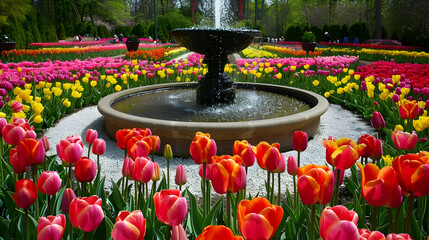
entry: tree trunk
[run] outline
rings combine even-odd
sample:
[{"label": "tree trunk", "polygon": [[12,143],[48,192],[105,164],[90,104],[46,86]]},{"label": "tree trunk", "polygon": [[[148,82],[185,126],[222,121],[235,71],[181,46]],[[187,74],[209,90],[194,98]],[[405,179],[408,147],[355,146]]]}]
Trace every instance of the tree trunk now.
[{"label": "tree trunk", "polygon": [[381,12],[382,4],[381,0],[375,0],[375,37],[376,39],[380,39],[382,38],[381,19]]},{"label": "tree trunk", "polygon": [[261,5],[261,10],[260,17],[261,27],[263,27],[264,12],[264,10],[265,0],[262,0]]}]

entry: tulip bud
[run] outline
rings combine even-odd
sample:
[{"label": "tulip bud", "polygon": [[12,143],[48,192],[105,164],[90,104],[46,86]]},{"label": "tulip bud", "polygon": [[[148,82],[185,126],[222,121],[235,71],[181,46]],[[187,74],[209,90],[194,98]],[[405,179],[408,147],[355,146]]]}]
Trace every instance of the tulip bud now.
[{"label": "tulip bud", "polygon": [[50,149],[49,141],[47,137],[45,136],[44,135],[41,139],[42,142],[45,149],[45,151],[49,151]]},{"label": "tulip bud", "polygon": [[306,132],[300,131],[295,131],[293,135],[293,141],[292,143],[294,150],[298,151],[302,151],[306,150],[308,142],[308,137]]},{"label": "tulip bud", "polygon": [[295,176],[297,175],[298,169],[297,161],[294,156],[289,156],[288,159],[287,166],[287,170],[289,174]]},{"label": "tulip bud", "polygon": [[98,138],[93,141],[93,145],[92,152],[97,155],[101,155],[104,154],[104,153],[106,149],[106,144],[104,140]]},{"label": "tulip bud", "polygon": [[127,179],[132,179],[134,170],[134,162],[131,158],[127,157],[125,157],[123,165],[122,172],[123,176],[129,178]]},{"label": "tulip bud", "polygon": [[168,144],[166,144],[164,150],[164,157],[167,161],[171,159],[173,156],[173,154],[171,146]]},{"label": "tulip bud", "polygon": [[94,140],[98,137],[98,133],[97,131],[92,129],[88,129],[86,133],[86,136],[85,141],[90,144],[93,144]]},{"label": "tulip bud", "polygon": [[178,165],[176,170],[175,183],[180,186],[184,185],[185,183],[186,185],[186,174],[185,169],[182,165]]},{"label": "tulip bud", "polygon": [[172,231],[172,240],[187,240],[186,232],[185,231],[182,225],[183,224],[178,224],[180,225],[173,226]]},{"label": "tulip bud", "polygon": [[72,201],[72,200],[76,198],[76,196],[74,192],[71,188],[66,188],[64,191],[61,203],[61,208],[62,212],[68,214],[69,212],[70,204]]},{"label": "tulip bud", "polygon": [[372,115],[372,117],[370,121],[372,126],[377,130],[382,130],[385,126],[385,122],[383,117],[380,112],[375,111]]},{"label": "tulip bud", "polygon": [[160,175],[160,171],[159,164],[156,162],[154,162],[153,168],[154,168],[152,177],[152,181],[156,182],[156,181],[160,180],[161,176]]}]

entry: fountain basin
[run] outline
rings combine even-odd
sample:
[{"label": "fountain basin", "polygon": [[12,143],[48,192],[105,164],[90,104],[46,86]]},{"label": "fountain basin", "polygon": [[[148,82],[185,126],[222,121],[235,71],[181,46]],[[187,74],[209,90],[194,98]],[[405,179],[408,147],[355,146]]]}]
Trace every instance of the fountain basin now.
[{"label": "fountain basin", "polygon": [[320,121],[320,116],[326,112],[329,106],[328,101],[323,97],[317,94],[304,90],[288,87],[268,84],[246,83],[235,83],[234,88],[254,89],[260,91],[268,91],[282,94],[297,98],[310,104],[311,108],[303,112],[287,116],[269,119],[249,121],[231,122],[193,122],[171,121],[142,117],[135,116],[118,111],[112,108],[111,105],[120,99],[147,91],[159,91],[177,88],[197,88],[198,83],[173,83],[167,84],[153,85],[130,89],[108,95],[98,102],[98,111],[104,116],[106,131],[110,137],[115,138],[117,130],[127,128],[150,128],[153,135],[158,135],[161,139],[161,150],[165,144],[170,144],[173,150],[174,156],[189,157],[189,148],[196,132],[200,131],[205,133],[209,133],[216,142],[218,150],[217,155],[227,154],[231,155],[234,141],[244,139],[248,141],[253,145],[257,145],[260,141],[266,141],[270,143],[276,142],[280,143],[281,151],[286,151],[292,149],[292,136],[295,131],[306,131],[309,137],[314,136],[318,132]]}]

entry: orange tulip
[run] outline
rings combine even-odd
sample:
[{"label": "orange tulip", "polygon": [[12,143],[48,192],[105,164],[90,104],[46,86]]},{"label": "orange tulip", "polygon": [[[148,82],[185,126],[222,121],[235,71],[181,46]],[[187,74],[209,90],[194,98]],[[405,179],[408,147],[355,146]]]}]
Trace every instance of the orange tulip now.
[{"label": "orange tulip", "polygon": [[243,200],[239,203],[238,208],[238,216],[239,230],[246,240],[257,240],[270,239],[274,236],[281,221],[283,217],[283,209],[279,206],[273,205],[265,198],[257,197],[251,200]]},{"label": "orange tulip", "polygon": [[[333,138],[332,140],[328,139],[324,139],[323,142],[324,147],[325,145],[326,151],[326,159],[329,164],[334,166],[337,167],[334,162],[334,157],[332,156],[334,152],[338,149],[343,146],[349,146],[358,153],[359,157],[365,146],[364,144],[356,144],[356,142],[348,138],[341,138],[337,140]],[[345,147],[341,149],[344,151]],[[342,159],[338,158],[337,161]],[[349,151],[347,150],[347,155]],[[339,153],[341,152],[337,152],[337,154]]]},{"label": "orange tulip", "polygon": [[149,154],[151,150],[150,140],[146,137],[141,136],[137,136],[129,139],[127,145],[127,152],[131,159],[135,160],[138,157],[147,157]]},{"label": "orange tulip", "polygon": [[245,167],[249,167],[253,165],[255,161],[256,157],[255,154],[256,148],[252,147],[246,140],[239,141],[237,139],[234,143],[233,148],[233,154],[234,156],[237,155],[241,157],[243,162],[243,164]]},{"label": "orange tulip", "polygon": [[411,193],[418,197],[425,196],[429,193],[429,185],[427,184],[429,181],[429,156],[425,156],[414,154],[405,154],[407,155],[402,155],[395,158],[392,163],[392,166],[398,175],[399,184],[403,192]]},{"label": "orange tulip", "polygon": [[124,211],[120,211],[116,219],[116,223],[113,227],[111,234],[113,240],[129,240],[127,239],[136,240],[143,240],[146,232],[146,220],[140,210],[137,210],[132,212]]},{"label": "orange tulip", "polygon": [[[222,194],[229,192],[230,193],[234,193],[240,190],[245,186],[246,182],[246,175],[244,167],[237,163],[231,158],[225,158],[220,160],[220,162],[215,162],[211,164],[210,173],[210,177],[213,188],[217,193]],[[241,160],[240,156],[235,156],[237,157]]]},{"label": "orange tulip", "polygon": [[196,164],[211,163],[211,160],[212,156],[216,155],[217,147],[215,141],[212,139],[210,139],[210,134],[205,134],[201,132],[197,132],[195,135],[194,139],[191,144],[190,149],[190,153],[193,159]]},{"label": "orange tulip", "polygon": [[380,170],[377,165],[373,164],[368,164],[364,166],[358,163],[361,173],[361,180],[362,190],[361,188],[362,195],[367,202],[373,207],[386,206],[390,208],[396,208],[400,206],[402,201],[401,189],[398,183],[398,179],[397,175],[395,171],[392,167],[385,167]]},{"label": "orange tulip", "polygon": [[334,188],[334,176],[332,171],[326,166],[320,166],[311,164],[303,167],[298,168],[298,180],[297,184],[298,190],[301,200],[304,204],[313,205],[317,203],[322,204],[327,204],[331,199]]},{"label": "orange tulip", "polygon": [[220,239],[225,240],[242,240],[244,239],[240,236],[234,236],[233,232],[230,229],[223,225],[213,226],[215,225],[212,225],[205,227],[203,231],[196,239],[197,240],[216,240]]},{"label": "orange tulip", "polygon": [[[344,170],[348,169],[355,164],[359,157],[360,156],[358,152],[353,148],[349,146],[345,145],[346,146],[341,146],[336,150],[332,153],[333,164],[337,169]],[[364,147],[365,145],[361,144],[363,145],[359,145]]]},{"label": "orange tulip", "polygon": [[414,119],[417,117],[418,113],[418,108],[419,110],[418,103],[415,101],[410,101],[406,100],[400,105],[399,106],[399,112],[402,119]]},{"label": "orange tulip", "polygon": [[25,138],[27,139],[23,139],[18,143],[17,148],[17,154],[18,160],[24,162],[26,166],[38,165],[42,163],[45,157],[45,150],[42,141],[29,138]]},{"label": "orange tulip", "polygon": [[149,128],[143,129],[137,128],[133,128],[135,129],[122,129],[117,131],[116,134],[117,146],[121,149],[127,149],[127,146],[128,140],[132,138],[140,135],[144,137],[147,136],[151,135],[151,131]]},{"label": "orange tulip", "polygon": [[280,144],[276,143],[271,144],[270,146],[267,142],[261,141],[256,147],[256,156],[257,162],[260,167],[261,168],[267,170],[271,172],[278,168],[281,156],[280,153]]}]

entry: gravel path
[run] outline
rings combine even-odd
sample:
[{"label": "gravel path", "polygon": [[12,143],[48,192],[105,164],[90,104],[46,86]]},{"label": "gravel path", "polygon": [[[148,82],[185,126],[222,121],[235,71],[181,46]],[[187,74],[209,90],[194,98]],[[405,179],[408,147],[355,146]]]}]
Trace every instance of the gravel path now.
[{"label": "gravel path", "polygon": [[[98,111],[96,106],[90,106],[82,109],[70,115],[63,118],[54,126],[46,130],[45,134],[50,142],[51,148],[47,155],[56,154],[55,146],[63,139],[69,136],[76,134],[81,136],[84,141],[87,129],[94,129],[98,131],[99,138],[103,138],[106,142],[106,153],[99,158],[102,165],[102,176],[106,176],[106,187],[110,186],[110,179],[116,181],[122,176],[121,172],[124,152],[116,146],[116,142],[109,138],[106,134],[104,128],[104,118]],[[330,105],[329,109],[321,118],[321,123],[319,132],[313,139],[309,141],[307,150],[302,153],[301,165],[314,164],[325,165],[325,149],[322,144],[322,140],[331,136],[338,138],[347,137],[356,140],[365,133],[374,134],[371,126],[363,119],[359,116],[345,109],[338,105]],[[198,167],[191,158],[173,158],[170,162],[170,186],[175,187],[174,180],[176,167],[181,164],[185,167],[187,176],[187,183],[184,187],[189,187],[192,193],[199,195],[201,193],[200,188],[200,178],[198,174]],[[259,192],[265,192],[264,181],[266,178],[266,172],[259,168],[255,161],[255,165],[249,168],[247,179],[247,189],[253,196]],[[285,173],[282,176],[282,184],[283,192],[285,190],[284,186],[292,187],[292,177]],[[161,171],[166,171],[166,161],[160,156],[156,156],[155,160],[160,165]],[[291,155],[297,156],[295,151],[285,152],[286,158]],[[88,145],[84,143],[84,154],[86,154]],[[90,155],[92,159],[96,159],[94,155]]]}]

